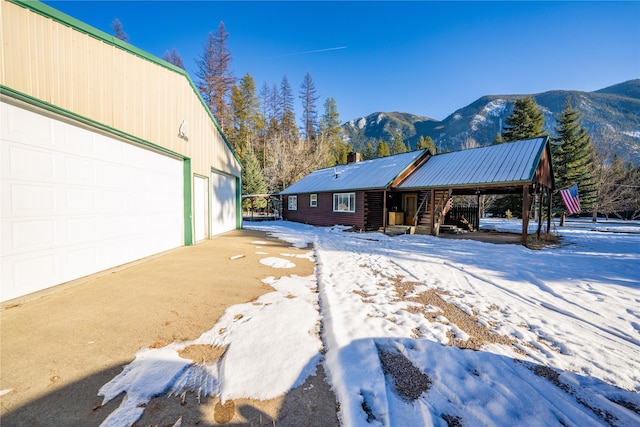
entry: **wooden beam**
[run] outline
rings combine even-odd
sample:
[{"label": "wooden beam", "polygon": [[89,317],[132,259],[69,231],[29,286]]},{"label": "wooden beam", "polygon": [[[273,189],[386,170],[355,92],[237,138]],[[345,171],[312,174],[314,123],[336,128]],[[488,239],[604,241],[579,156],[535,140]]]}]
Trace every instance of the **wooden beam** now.
[{"label": "wooden beam", "polygon": [[430,234],[435,236],[435,191],[433,188],[430,191],[430,208],[429,206],[430,212]]},{"label": "wooden beam", "polygon": [[536,189],[540,188],[540,191],[538,195],[538,217],[537,234],[537,238],[540,239],[542,223],[543,215],[543,205],[545,192],[545,188],[540,185],[539,184],[536,188]]},{"label": "wooden beam", "polygon": [[525,184],[523,187],[523,191],[522,214],[522,244],[526,246],[527,240],[528,230],[529,208],[529,184]]},{"label": "wooden beam", "polygon": [[385,189],[383,192],[383,227],[386,231],[387,223],[387,219],[388,215],[387,210],[387,192]]},{"label": "wooden beam", "polygon": [[481,212],[480,203],[480,192],[478,191],[476,195],[476,204],[477,208],[476,217],[476,224],[474,224],[475,228],[475,231],[479,231],[480,223],[480,216]]},{"label": "wooden beam", "polygon": [[553,192],[552,188],[547,188],[547,199],[548,203],[547,212],[547,233],[551,233],[551,226],[552,206],[552,198]]}]

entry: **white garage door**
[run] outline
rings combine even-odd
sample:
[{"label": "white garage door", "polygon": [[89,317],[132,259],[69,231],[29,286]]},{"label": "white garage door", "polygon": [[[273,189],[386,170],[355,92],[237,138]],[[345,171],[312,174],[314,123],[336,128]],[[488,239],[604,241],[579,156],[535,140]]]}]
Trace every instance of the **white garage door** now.
[{"label": "white garage door", "polygon": [[212,195],[211,200],[211,223],[212,235],[218,234],[232,230],[236,228],[236,178],[234,177],[215,172],[211,174]]},{"label": "white garage door", "polygon": [[0,289],[0,300],[4,301],[173,248],[182,246],[184,233],[183,172],[182,161],[87,130],[10,104],[0,103],[1,181],[2,283]]}]

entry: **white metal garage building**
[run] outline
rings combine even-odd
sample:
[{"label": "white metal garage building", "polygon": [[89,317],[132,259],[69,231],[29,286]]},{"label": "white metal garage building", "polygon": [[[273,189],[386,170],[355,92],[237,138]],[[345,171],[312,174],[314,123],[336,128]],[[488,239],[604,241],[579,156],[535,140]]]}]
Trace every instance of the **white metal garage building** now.
[{"label": "white metal garage building", "polygon": [[1,278],[0,301],[4,302],[88,275],[241,227],[240,164],[186,72],[151,55],[41,3],[12,0],[0,0],[2,46],[0,53]]}]

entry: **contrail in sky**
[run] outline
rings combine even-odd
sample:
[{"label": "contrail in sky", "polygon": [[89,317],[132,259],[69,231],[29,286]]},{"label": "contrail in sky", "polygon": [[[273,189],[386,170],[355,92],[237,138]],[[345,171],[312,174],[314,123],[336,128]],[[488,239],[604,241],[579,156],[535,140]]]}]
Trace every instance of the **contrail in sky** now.
[{"label": "contrail in sky", "polygon": [[330,51],[346,49],[348,47],[346,46],[339,46],[341,47],[336,47],[306,51],[276,56],[271,57],[272,59],[285,57],[302,55]]}]

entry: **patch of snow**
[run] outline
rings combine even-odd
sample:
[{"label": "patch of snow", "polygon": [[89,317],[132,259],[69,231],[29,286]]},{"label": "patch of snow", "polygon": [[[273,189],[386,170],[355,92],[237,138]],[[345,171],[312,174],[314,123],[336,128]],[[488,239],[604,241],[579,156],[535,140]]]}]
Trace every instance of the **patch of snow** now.
[{"label": "patch of snow", "polygon": [[[317,331],[320,319],[315,276],[291,276],[278,279],[271,277],[262,280],[276,290],[261,296],[254,302],[231,306],[214,326],[194,341],[173,343],[161,348],[140,350],[133,361],[117,376],[101,388],[98,394],[104,397],[104,404],[124,392],[125,396],[120,406],[107,417],[101,426],[115,426],[132,425],[142,414],[146,405],[151,398],[161,395],[180,395],[188,390],[203,396],[220,395],[222,401],[238,398],[269,399],[277,397],[304,383],[307,377],[315,373],[317,364],[321,359],[322,344]],[[192,345],[210,345],[227,348],[221,360],[211,363],[195,363],[178,355],[179,351]]]},{"label": "patch of snow", "polygon": [[[445,425],[455,421],[463,425],[640,425],[640,414],[630,408],[640,408],[640,222],[569,220],[566,227],[558,228],[562,244],[535,251],[516,245],[502,245],[418,235],[390,237],[380,233],[345,233],[341,226],[323,228],[282,221],[245,225],[252,229],[262,230],[302,248],[313,242],[316,262],[316,276],[265,279],[275,290],[253,302],[230,307],[213,328],[192,343],[173,343],[163,349],[141,350],[123,372],[99,391],[106,399],[127,392],[123,404],[106,419],[105,425],[131,424],[141,412],[140,406],[152,396],[192,389],[227,400],[239,397],[265,399],[283,394],[303,382],[322,358],[318,333],[320,321],[325,345],[324,367],[340,406],[339,418],[344,426]],[[383,367],[381,353],[400,356],[430,380],[410,401],[398,393],[403,384]],[[221,362],[211,365],[195,365],[176,356],[178,348],[195,343],[229,347]],[[522,224],[518,220],[482,219],[483,228],[519,232]],[[459,342],[477,340],[477,351],[457,347]]]},{"label": "patch of snow", "polygon": [[623,131],[622,133],[628,136],[635,138],[640,138],[640,131]]},{"label": "patch of snow", "polygon": [[288,260],[276,257],[268,257],[258,260],[261,264],[276,268],[291,268],[295,267],[295,264]]}]

